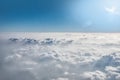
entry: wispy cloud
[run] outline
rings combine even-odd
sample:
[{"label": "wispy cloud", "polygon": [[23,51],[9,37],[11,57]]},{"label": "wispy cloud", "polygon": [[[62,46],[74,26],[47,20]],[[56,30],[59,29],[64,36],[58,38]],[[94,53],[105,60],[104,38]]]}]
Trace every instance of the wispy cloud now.
[{"label": "wispy cloud", "polygon": [[120,13],[117,8],[116,6],[111,6],[113,7],[105,7],[105,10],[109,13],[116,15],[120,15]]}]

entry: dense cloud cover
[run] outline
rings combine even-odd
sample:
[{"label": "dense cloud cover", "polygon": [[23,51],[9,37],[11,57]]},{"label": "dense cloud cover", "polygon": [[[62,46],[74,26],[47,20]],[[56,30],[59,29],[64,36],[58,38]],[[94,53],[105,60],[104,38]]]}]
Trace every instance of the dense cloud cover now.
[{"label": "dense cloud cover", "polygon": [[0,36],[0,45],[1,43],[0,50],[0,80],[119,80],[120,78],[120,38],[119,40],[120,34],[114,33],[1,33]]}]

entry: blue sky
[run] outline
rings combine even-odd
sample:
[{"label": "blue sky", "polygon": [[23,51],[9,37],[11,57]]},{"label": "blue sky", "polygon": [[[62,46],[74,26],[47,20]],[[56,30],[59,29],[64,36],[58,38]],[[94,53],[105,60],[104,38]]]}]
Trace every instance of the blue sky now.
[{"label": "blue sky", "polygon": [[0,31],[10,32],[15,32],[19,31],[26,32],[120,32],[120,1],[118,0],[0,0]]}]

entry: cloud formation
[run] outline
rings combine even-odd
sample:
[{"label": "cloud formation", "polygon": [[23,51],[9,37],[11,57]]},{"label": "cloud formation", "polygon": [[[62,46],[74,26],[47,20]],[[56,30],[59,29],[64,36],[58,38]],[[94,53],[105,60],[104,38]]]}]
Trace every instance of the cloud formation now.
[{"label": "cloud formation", "polygon": [[119,80],[120,76],[120,62],[119,41],[118,36],[120,36],[119,32],[118,34],[111,33],[111,36],[107,36],[110,34],[108,33],[57,33],[7,33],[2,33],[4,34],[0,34],[1,39],[0,40],[0,44],[3,46],[0,46],[0,80],[52,80]]}]

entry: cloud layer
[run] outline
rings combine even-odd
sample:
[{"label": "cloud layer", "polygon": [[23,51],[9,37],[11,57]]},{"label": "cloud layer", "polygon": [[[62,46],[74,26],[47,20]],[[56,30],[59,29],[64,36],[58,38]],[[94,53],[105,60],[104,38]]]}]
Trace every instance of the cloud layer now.
[{"label": "cloud layer", "polygon": [[114,33],[63,33],[1,33],[0,35],[1,39],[0,40],[0,44],[3,46],[0,46],[0,80],[119,80],[120,76],[120,49],[119,51],[120,45],[120,39],[117,38],[120,36],[120,34]]}]

